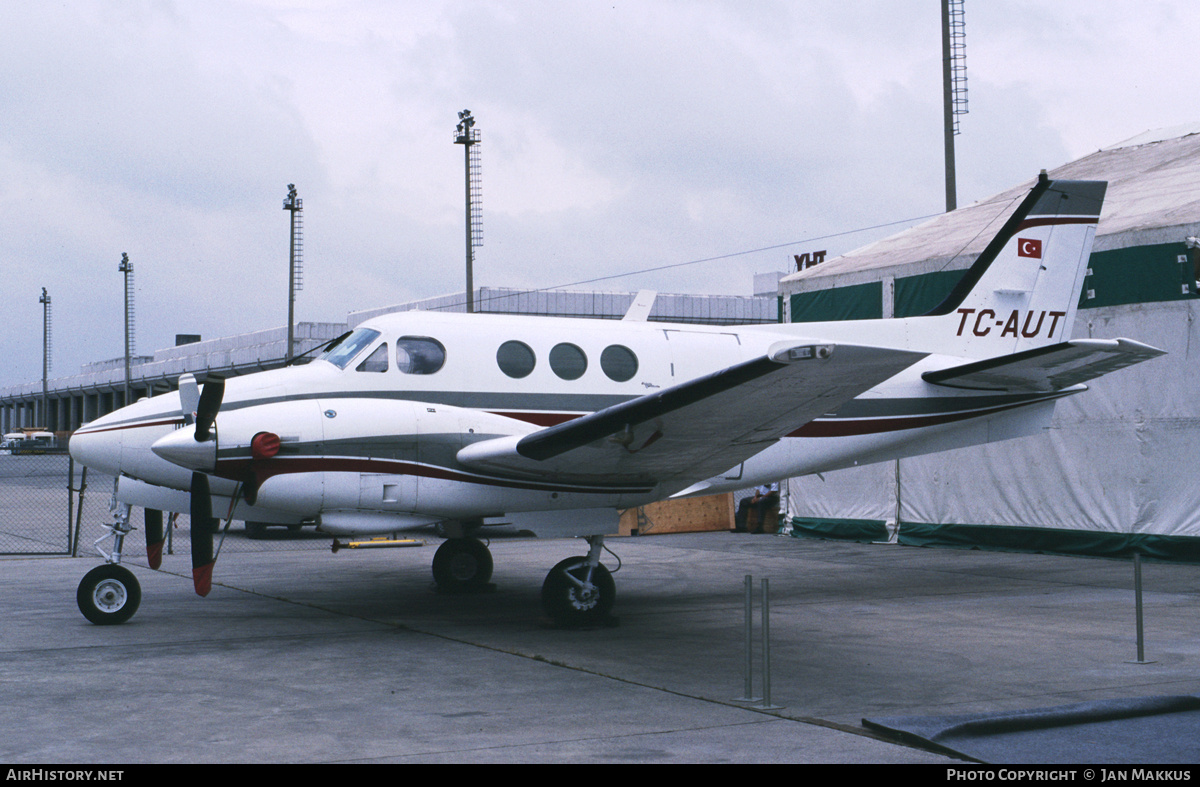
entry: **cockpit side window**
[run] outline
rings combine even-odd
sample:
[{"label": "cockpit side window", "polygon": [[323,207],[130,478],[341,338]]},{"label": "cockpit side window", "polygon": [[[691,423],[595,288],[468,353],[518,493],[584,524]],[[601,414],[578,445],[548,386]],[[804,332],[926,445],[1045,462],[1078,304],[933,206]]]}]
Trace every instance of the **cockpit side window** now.
[{"label": "cockpit side window", "polygon": [[380,336],[380,332],[369,328],[359,328],[353,332],[345,339],[322,354],[318,359],[327,361],[344,370],[351,360]]},{"label": "cockpit side window", "polygon": [[445,363],[446,355],[444,346],[436,340],[428,337],[404,336],[399,339],[396,344],[397,367],[403,374],[428,375],[433,374],[440,370]]},{"label": "cockpit side window", "polygon": [[381,344],[356,367],[356,371],[363,372],[374,372],[379,373],[386,372],[388,368],[388,346],[386,342]]}]

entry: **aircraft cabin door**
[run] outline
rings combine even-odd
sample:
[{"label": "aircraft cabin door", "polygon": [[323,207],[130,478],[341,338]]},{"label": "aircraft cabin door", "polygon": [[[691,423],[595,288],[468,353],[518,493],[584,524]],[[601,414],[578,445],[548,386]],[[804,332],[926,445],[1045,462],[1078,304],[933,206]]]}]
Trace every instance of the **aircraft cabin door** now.
[{"label": "aircraft cabin door", "polygon": [[728,332],[705,332],[668,329],[664,330],[670,354],[671,384],[675,384],[723,369],[745,360],[739,334]]}]

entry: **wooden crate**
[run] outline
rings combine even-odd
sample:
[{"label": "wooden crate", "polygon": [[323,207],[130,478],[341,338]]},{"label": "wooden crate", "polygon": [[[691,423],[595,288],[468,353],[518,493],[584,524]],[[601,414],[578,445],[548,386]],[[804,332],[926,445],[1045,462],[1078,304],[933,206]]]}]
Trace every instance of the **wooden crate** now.
[{"label": "wooden crate", "polygon": [[663,501],[623,511],[620,518],[620,535],[648,535],[668,533],[726,531],[733,530],[735,510],[732,492],[718,495]]}]

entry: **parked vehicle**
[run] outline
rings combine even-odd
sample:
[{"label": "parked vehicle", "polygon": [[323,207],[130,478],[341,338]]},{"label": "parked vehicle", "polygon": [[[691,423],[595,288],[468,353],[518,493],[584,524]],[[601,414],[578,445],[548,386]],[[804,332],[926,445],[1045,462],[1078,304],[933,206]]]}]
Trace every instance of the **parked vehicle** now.
[{"label": "parked vehicle", "polygon": [[52,432],[42,431],[18,432],[5,434],[0,445],[0,450],[12,455],[27,454],[40,454],[55,450],[57,446],[56,436]]}]

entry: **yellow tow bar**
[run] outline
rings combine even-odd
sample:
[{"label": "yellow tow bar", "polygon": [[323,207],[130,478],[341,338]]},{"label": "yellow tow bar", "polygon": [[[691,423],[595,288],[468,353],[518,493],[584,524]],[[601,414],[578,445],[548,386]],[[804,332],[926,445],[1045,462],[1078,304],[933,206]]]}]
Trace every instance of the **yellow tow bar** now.
[{"label": "yellow tow bar", "polygon": [[363,549],[420,547],[425,545],[424,541],[417,539],[405,539],[376,538],[362,541],[353,541],[342,543],[335,539],[332,545],[332,552],[336,553],[342,549]]}]

